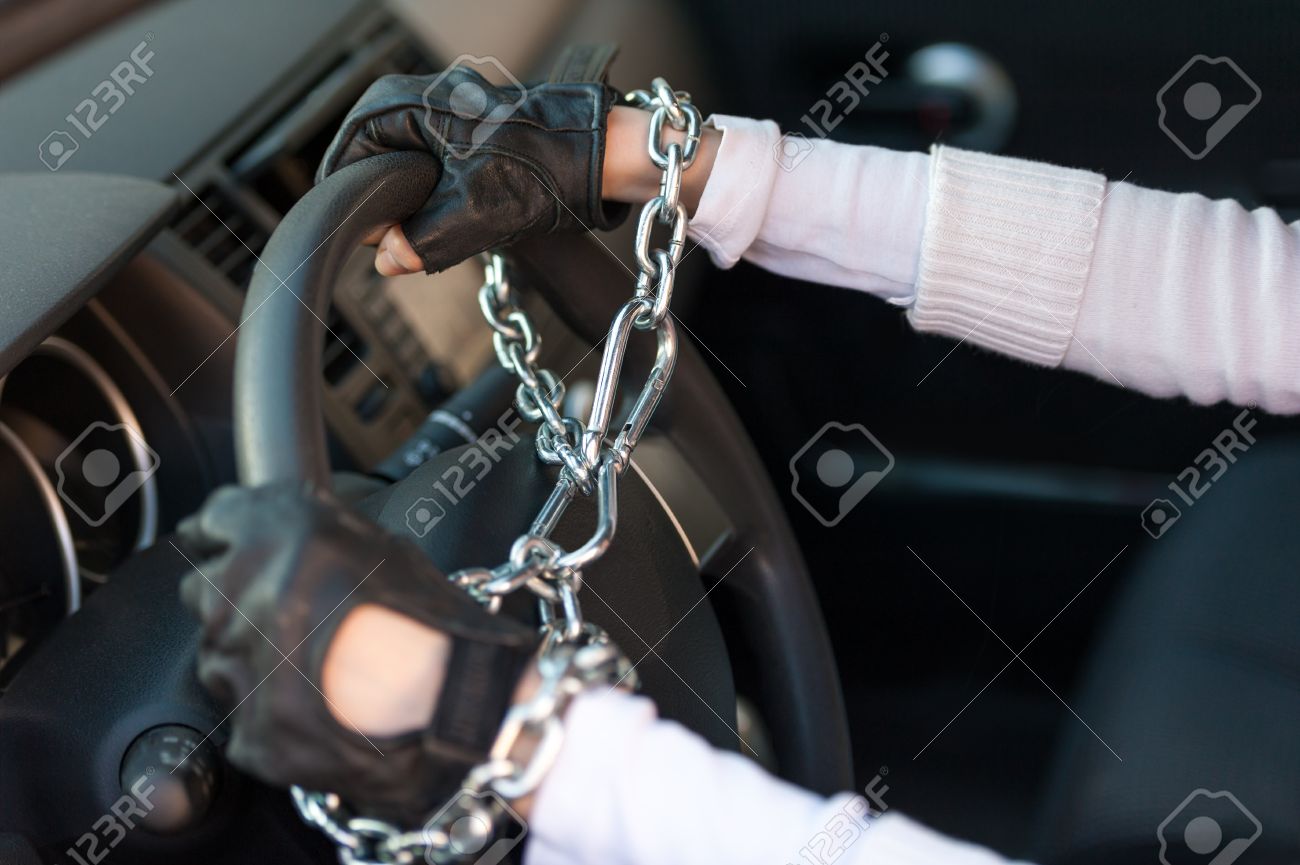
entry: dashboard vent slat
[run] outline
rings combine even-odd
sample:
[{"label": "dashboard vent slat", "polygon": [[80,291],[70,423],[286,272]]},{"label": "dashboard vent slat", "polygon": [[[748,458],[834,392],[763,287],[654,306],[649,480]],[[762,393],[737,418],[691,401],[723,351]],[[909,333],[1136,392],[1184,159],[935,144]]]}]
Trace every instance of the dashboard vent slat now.
[{"label": "dashboard vent slat", "polygon": [[264,247],[268,239],[266,232],[245,212],[218,187],[210,187],[201,194],[201,200],[193,200],[172,225],[172,229],[190,246],[240,289],[246,289],[256,263],[256,257]]},{"label": "dashboard vent slat", "polygon": [[322,368],[325,379],[331,385],[337,385],[347,376],[350,371],[361,363],[368,351],[368,344],[340,312],[336,308],[331,310],[327,320]]}]

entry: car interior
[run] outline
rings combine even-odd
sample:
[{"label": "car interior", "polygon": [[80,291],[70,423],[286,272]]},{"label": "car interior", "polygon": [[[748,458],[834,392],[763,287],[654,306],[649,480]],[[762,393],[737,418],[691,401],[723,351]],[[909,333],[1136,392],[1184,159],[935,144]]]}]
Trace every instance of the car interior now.
[{"label": "car interior", "polygon": [[[1229,199],[1300,220],[1300,7],[1288,2],[997,3],[728,0],[108,0],[0,0],[0,862],[328,862],[330,841],[298,819],[291,798],[225,763],[226,718],[194,677],[197,626],[175,592],[190,565],[168,539],[218,485],[261,482],[301,470],[394,532],[408,532],[444,571],[494,559],[527,527],[551,483],[522,424],[522,440],[433,524],[411,525],[428,483],[510,411],[516,383],[500,369],[476,298],[485,267],[477,258],[438,274],[383,278],[340,217],[397,222],[427,198],[430,183],[412,163],[378,157],[348,184],[315,185],[316,168],[350,106],[382,74],[433,75],[461,55],[490,56],[524,81],[539,80],[567,44],[617,42],[612,83],[625,92],[663,75],[708,113],[769,118],[792,130],[873,45],[888,74],[827,133],[837,141],[923,151],[937,143],[1092,169],[1139,185]],[[1246,428],[1265,445],[1241,457],[1216,505],[1295,527],[1281,468],[1298,444],[1295,419],[1147,395],[1078,373],[1043,369],[910,329],[896,309],[858,292],[798,282],[745,263],[722,270],[688,242],[673,302],[682,356],[621,493],[619,538],[589,574],[583,610],[630,653],[662,714],[812,791],[880,789],[888,808],[1012,858],[1052,864],[1162,862],[1161,821],[1196,789],[1231,790],[1261,830],[1257,845],[1214,863],[1294,862],[1300,851],[1300,646],[1271,644],[1244,663],[1204,674],[1179,640],[1213,632],[1230,613],[1202,621],[1190,599],[1249,597],[1250,615],[1300,621],[1295,587],[1256,586],[1225,550],[1213,574],[1183,581],[1173,545],[1211,530],[1204,505],[1182,525],[1151,528],[1149,508],[1222,430]],[[573,413],[591,406],[611,314],[632,291],[634,220],[605,236],[530,239],[507,251],[512,283],[541,329],[545,364],[564,375]],[[1264,97],[1205,159],[1185,158],[1158,122],[1156,94],[1189,56],[1232,56]],[[96,827],[122,793],[128,766],[180,763],[181,822],[130,829],[117,844]],[[876,475],[868,493],[829,516],[797,465],[828,436]],[[625,394],[635,394],[655,347],[633,336]],[[587,537],[597,509],[578,501],[566,543]],[[1280,743],[1262,762],[1237,752],[1244,733]]]}]

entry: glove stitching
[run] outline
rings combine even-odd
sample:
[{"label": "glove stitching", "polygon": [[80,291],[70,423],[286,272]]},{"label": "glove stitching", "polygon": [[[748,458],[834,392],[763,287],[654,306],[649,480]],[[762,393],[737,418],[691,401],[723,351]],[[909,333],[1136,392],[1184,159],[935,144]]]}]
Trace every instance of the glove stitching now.
[{"label": "glove stitching", "polygon": [[440,161],[445,161],[448,154],[448,141],[451,136],[450,129],[451,119],[451,115],[442,115],[439,132],[435,137],[437,140],[434,148],[431,148],[434,152],[435,157]]}]

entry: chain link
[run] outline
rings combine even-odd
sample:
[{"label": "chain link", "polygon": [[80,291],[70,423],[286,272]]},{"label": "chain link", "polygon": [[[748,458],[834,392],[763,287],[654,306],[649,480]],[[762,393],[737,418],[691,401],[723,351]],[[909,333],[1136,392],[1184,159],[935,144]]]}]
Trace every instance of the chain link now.
[{"label": "chain link", "polygon": [[[452,824],[499,828],[511,802],[535,792],[555,759],[562,741],[561,717],[570,699],[596,684],[633,688],[637,680],[629,662],[600,627],[583,619],[579,598],[583,571],[608,551],[616,533],[618,482],[663,395],[675,367],[678,344],[670,307],[675,271],[683,253],[689,218],[680,199],[683,176],[698,152],[702,121],[687,92],[672,90],[663,78],[654,78],[650,89],[628,93],[627,102],[652,112],[647,148],[649,158],[662,172],[658,195],[644,206],[638,219],[634,250],[639,269],[634,294],[613,317],[601,361],[588,421],[562,415],[565,385],[551,370],[538,366],[542,338],[510,287],[504,256],[494,253],[487,257],[478,303],[490,328],[498,363],[519,380],[514,404],[523,419],[538,424],[535,447],[542,462],[561,466],[557,483],[528,530],[515,540],[506,562],[496,566],[462,569],[449,577],[495,614],[504,596],[526,587],[537,598],[544,639],[534,663],[541,683],[533,697],[510,708],[488,759],[470,772],[457,799],[434,815],[420,832],[406,831],[381,821],[352,814],[335,794],[291,790],[299,815],[335,841],[344,865],[410,865],[422,858],[432,865],[457,865],[470,859],[451,838]],[[656,333],[656,359],[622,427],[610,439],[612,421],[631,331]],[[569,504],[579,495],[596,497],[597,526],[586,542],[568,552],[549,539]],[[652,245],[655,227],[668,231],[667,249]],[[665,124],[686,135],[684,142],[665,142]]]}]

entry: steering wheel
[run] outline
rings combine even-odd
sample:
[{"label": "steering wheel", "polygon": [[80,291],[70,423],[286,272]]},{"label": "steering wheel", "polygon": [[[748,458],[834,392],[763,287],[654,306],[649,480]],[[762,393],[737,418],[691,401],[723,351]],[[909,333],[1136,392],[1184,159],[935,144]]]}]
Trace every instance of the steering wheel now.
[{"label": "steering wheel", "polygon": [[[732,568],[705,602],[697,555],[651,480],[639,470],[626,472],[619,491],[624,518],[610,551],[584,574],[583,608],[638,664],[642,685],[663,712],[725,747],[737,748],[735,686],[730,658],[742,654],[759,676],[743,684],[771,734],[777,773],[791,781],[826,794],[852,785],[852,765],[842,699],[828,638],[802,557],[762,464],[715,378],[693,346],[682,337],[675,375],[655,418],[662,442],[676,454],[691,495],[713,498],[729,519]],[[209,754],[222,740],[221,717],[192,675],[196,626],[179,606],[174,584],[190,567],[165,541],[129,562],[40,648],[0,701],[0,798],[0,862],[16,832],[38,849],[53,851],[93,825],[121,794],[120,778],[149,731],[176,725],[207,732]],[[401,222],[427,200],[441,173],[437,163],[425,153],[394,153],[371,157],[335,173],[304,195],[273,233],[248,291],[235,366],[235,439],[239,480],[248,485],[292,479],[327,488],[331,482],[320,387],[326,316],[336,275],[362,239],[376,228]],[[420,543],[442,570],[496,563],[532,519],[555,479],[528,446],[512,448]],[[551,237],[511,248],[512,265],[576,334],[594,345],[603,337],[614,309],[625,300],[626,276],[587,239]],[[284,795],[229,772],[224,799],[211,810],[274,834],[291,817]],[[407,478],[358,504],[362,510],[395,532],[406,532],[406,510],[458,455],[451,449],[430,460]],[[554,537],[562,546],[582,540],[595,506],[580,497]],[[133,832],[130,844],[175,853],[179,840],[138,840]],[[199,828],[189,843],[214,842],[219,830]],[[60,810],[36,806],[48,796],[62,796]],[[155,622],[146,634],[130,624]],[[714,608],[725,610],[725,635]]]}]

